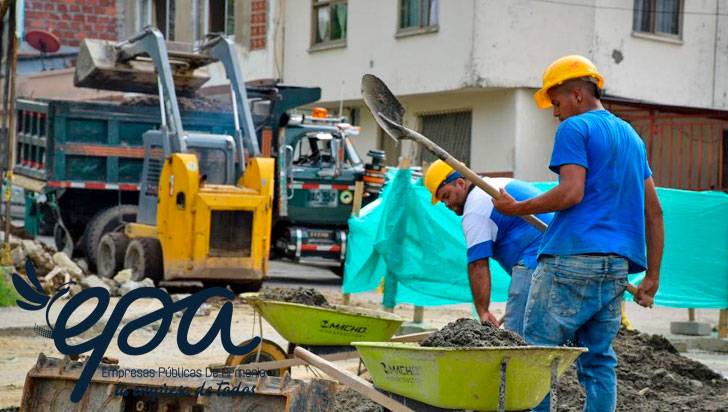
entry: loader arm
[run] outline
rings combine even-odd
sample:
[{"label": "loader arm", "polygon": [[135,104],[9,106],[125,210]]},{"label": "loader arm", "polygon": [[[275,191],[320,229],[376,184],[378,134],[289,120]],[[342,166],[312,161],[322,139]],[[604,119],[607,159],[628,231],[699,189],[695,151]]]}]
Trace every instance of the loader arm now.
[{"label": "loader arm", "polygon": [[[140,56],[147,56],[152,59],[157,74],[160,91],[160,98],[163,103],[164,109],[163,115],[167,120],[166,125],[168,133],[170,149],[171,153],[186,153],[186,145],[183,136],[183,129],[170,63],[166,46],[163,36],[156,28],[146,27],[143,32],[127,40],[116,45],[115,49],[117,53],[116,60],[122,62],[132,60]],[[164,155],[169,156],[170,152]]]},{"label": "loader arm", "polygon": [[227,77],[230,82],[232,98],[237,109],[235,115],[237,116],[236,123],[236,143],[238,147],[238,155],[241,160],[238,164],[238,176],[242,175],[245,164],[244,149],[247,149],[251,156],[256,157],[260,155],[260,151],[253,121],[249,106],[247,93],[241,65],[236,56],[233,42],[221,35],[216,35],[202,45],[200,51],[212,58],[222,62]]}]

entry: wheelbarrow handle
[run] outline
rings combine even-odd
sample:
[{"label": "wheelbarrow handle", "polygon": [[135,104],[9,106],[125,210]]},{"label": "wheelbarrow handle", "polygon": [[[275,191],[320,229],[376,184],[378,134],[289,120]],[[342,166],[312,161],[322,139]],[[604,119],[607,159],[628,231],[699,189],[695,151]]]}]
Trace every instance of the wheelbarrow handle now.
[{"label": "wheelbarrow handle", "polygon": [[376,390],[372,384],[358,376],[353,375],[337,365],[322,358],[299,346],[293,351],[295,356],[320,369],[330,376],[364,396],[394,412],[414,412],[413,410],[380,392]]}]

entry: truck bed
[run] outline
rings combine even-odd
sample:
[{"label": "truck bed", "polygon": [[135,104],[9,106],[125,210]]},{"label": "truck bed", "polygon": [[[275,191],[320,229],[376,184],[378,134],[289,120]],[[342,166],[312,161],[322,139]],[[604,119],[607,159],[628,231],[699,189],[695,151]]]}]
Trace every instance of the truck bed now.
[{"label": "truck bed", "polygon": [[[45,183],[45,188],[77,188],[103,190],[138,190],[143,160],[142,134],[148,130],[160,128],[160,107],[153,105],[126,105],[116,102],[83,102],[75,101],[18,99],[16,106],[17,120],[17,154],[14,173]],[[184,111],[181,116],[186,130],[230,134],[234,132],[232,114],[227,112]]]}]

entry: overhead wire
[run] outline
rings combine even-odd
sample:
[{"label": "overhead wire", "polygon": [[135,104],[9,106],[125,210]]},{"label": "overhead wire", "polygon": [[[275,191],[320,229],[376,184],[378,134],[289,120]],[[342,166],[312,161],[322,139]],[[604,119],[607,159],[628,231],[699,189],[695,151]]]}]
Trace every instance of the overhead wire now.
[{"label": "overhead wire", "polygon": [[[578,3],[562,0],[530,0],[536,2],[560,5],[572,6],[577,7],[598,9],[627,11],[632,12],[636,10],[645,11],[656,14],[671,14],[675,12],[668,10],[662,11],[652,10],[648,10],[632,7],[608,6]],[[728,16],[728,13],[711,12],[686,11],[682,10],[678,14],[693,15],[716,16]]]}]

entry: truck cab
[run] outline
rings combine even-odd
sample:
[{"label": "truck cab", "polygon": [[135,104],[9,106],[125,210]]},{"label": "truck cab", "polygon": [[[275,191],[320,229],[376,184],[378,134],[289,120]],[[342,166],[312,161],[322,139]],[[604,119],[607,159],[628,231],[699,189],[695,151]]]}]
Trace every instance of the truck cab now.
[{"label": "truck cab", "polygon": [[[287,160],[288,218],[293,221],[305,221],[313,223],[345,223],[350,216],[353,199],[354,181],[361,177],[363,165],[351,140],[351,134],[356,132],[352,128],[339,122],[340,126],[303,121],[297,124],[290,124],[286,130]],[[294,116],[292,120],[296,122],[298,118]]]},{"label": "truck cab", "polygon": [[344,118],[330,117],[323,108],[315,108],[311,114],[292,114],[285,130],[285,144],[280,152],[284,160],[285,190],[282,194],[285,198],[284,207],[280,210],[275,229],[276,237],[275,248],[279,254],[296,261],[322,261],[342,265],[345,255],[347,221],[350,217],[354,199],[354,183],[362,177],[364,166],[355,148],[351,138],[358,133],[358,128],[350,126]]}]

